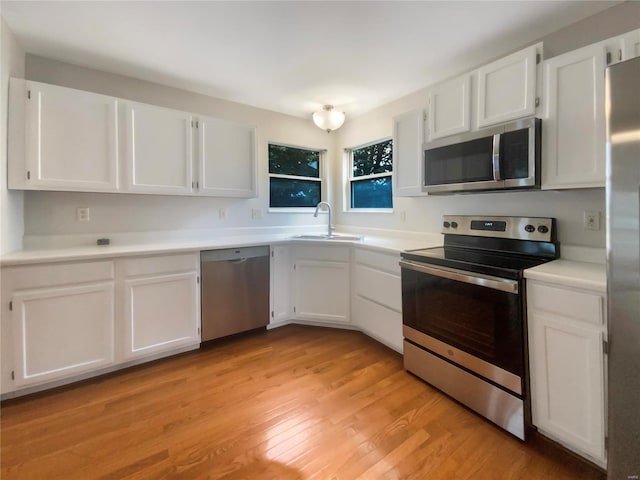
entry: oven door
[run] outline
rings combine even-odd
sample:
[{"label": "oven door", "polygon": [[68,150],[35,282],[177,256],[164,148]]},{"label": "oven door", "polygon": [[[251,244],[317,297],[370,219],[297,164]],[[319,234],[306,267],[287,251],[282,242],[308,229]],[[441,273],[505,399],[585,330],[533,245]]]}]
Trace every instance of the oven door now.
[{"label": "oven door", "polygon": [[523,390],[522,381],[524,370],[524,347],[523,316],[518,281],[474,273],[456,269],[404,260],[400,262],[402,269],[402,301],[404,332],[407,339],[451,362],[456,363],[520,395]]}]

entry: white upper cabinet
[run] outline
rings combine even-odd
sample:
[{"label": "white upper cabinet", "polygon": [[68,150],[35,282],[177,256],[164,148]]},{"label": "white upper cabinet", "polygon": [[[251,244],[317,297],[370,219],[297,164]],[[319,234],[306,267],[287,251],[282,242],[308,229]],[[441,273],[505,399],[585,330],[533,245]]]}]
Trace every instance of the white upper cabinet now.
[{"label": "white upper cabinet", "polygon": [[429,95],[428,118],[429,141],[450,135],[466,132],[471,129],[470,113],[471,74],[466,74],[451,80],[447,81],[436,86],[431,89]]},{"label": "white upper cabinet", "polygon": [[537,55],[542,53],[542,44],[540,43],[519,51],[482,67],[477,70],[478,79],[477,110],[477,127],[484,127],[534,115],[536,107],[536,77]]},{"label": "white upper cabinet", "polygon": [[546,104],[542,152],[543,172],[542,189],[550,189],[592,187],[603,187],[605,182],[605,132],[604,87],[606,61],[609,50],[607,43],[601,42],[550,59],[544,62],[545,106]]},{"label": "white upper cabinet", "polygon": [[422,152],[424,137],[424,113],[421,108],[404,113],[393,118],[393,166],[394,196],[416,196],[422,194]]},{"label": "white upper cabinet", "polygon": [[118,102],[116,98],[73,89],[17,79],[11,79],[11,101],[10,110],[12,116],[16,115],[16,121],[11,123],[10,147],[9,188],[28,189],[115,192],[118,188],[118,125],[117,118]]},{"label": "white upper cabinet", "polygon": [[193,147],[192,128],[192,114],[144,104],[129,103],[125,106],[126,118],[127,189],[132,192],[170,194],[191,194],[193,181],[192,168],[193,163],[192,154]]},{"label": "white upper cabinet", "polygon": [[640,56],[640,29],[637,29],[621,36],[622,50],[621,59],[626,60]]},{"label": "white upper cabinet", "polygon": [[199,117],[198,122],[198,178],[196,182],[198,194],[216,196],[251,198],[257,196],[256,180],[257,174],[256,169],[255,128],[236,124],[222,120]]}]

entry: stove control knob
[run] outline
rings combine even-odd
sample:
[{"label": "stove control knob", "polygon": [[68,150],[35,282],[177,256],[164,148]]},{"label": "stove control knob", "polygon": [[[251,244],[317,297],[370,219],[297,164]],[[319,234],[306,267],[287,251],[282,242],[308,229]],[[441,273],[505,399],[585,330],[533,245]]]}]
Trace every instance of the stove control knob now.
[{"label": "stove control knob", "polygon": [[529,224],[524,227],[524,230],[529,233],[533,233],[535,231],[535,227],[533,225]]},{"label": "stove control knob", "polygon": [[539,225],[537,231],[543,234],[544,234],[548,233],[549,229],[548,227],[544,225]]},{"label": "stove control knob", "polygon": [[453,228],[457,228],[458,226],[457,222],[453,221],[451,223],[451,227]]},{"label": "stove control knob", "polygon": [[444,221],[446,222],[443,222],[443,226],[444,228],[448,228],[452,225],[447,221]]}]

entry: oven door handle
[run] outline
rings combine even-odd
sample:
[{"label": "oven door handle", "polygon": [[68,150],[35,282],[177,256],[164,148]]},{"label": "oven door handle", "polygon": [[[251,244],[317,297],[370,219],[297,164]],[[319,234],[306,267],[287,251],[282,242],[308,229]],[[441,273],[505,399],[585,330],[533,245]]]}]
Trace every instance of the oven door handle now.
[{"label": "oven door handle", "polygon": [[519,293],[518,282],[514,280],[474,273],[472,274],[466,271],[445,267],[437,267],[437,268],[420,263],[406,260],[401,260],[399,263],[401,267],[418,272],[453,280],[476,285],[515,294]]}]

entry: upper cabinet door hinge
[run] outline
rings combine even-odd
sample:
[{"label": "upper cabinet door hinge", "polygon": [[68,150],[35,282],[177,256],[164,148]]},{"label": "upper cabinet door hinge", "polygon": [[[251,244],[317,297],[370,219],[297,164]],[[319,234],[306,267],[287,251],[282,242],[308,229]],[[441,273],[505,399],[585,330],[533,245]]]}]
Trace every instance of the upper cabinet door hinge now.
[{"label": "upper cabinet door hinge", "polygon": [[11,380],[15,380],[15,372],[13,369],[11,372]]},{"label": "upper cabinet door hinge", "polygon": [[603,340],[603,353],[606,355],[610,354],[609,353],[609,343],[607,340]]},{"label": "upper cabinet door hinge", "polygon": [[27,99],[31,99],[31,90],[28,90],[27,93]]},{"label": "upper cabinet door hinge", "polygon": [[271,253],[271,257],[274,258],[274,252],[272,249]]},{"label": "upper cabinet door hinge", "polygon": [[11,300],[9,303],[9,311],[13,311],[13,304]]},{"label": "upper cabinet door hinge", "polygon": [[272,309],[271,314],[271,318],[274,318],[274,312]]},{"label": "upper cabinet door hinge", "polygon": [[618,57],[618,61],[622,61],[623,57],[622,49],[619,49],[618,52],[619,53]]},{"label": "upper cabinet door hinge", "polygon": [[536,107],[540,106],[540,97],[536,97],[535,100],[535,105]]},{"label": "upper cabinet door hinge", "polygon": [[197,276],[197,282],[199,285],[200,281],[200,276]]},{"label": "upper cabinet door hinge", "polygon": [[536,64],[540,64],[542,58],[540,53],[537,53],[536,56]]},{"label": "upper cabinet door hinge", "polygon": [[27,171],[27,180],[30,180],[30,175],[31,177],[30,171]]},{"label": "upper cabinet door hinge", "polygon": [[199,122],[200,121],[196,120],[196,128],[199,128]]},{"label": "upper cabinet door hinge", "polygon": [[610,64],[612,60],[612,57],[611,52],[607,52],[606,55],[606,64]]}]

